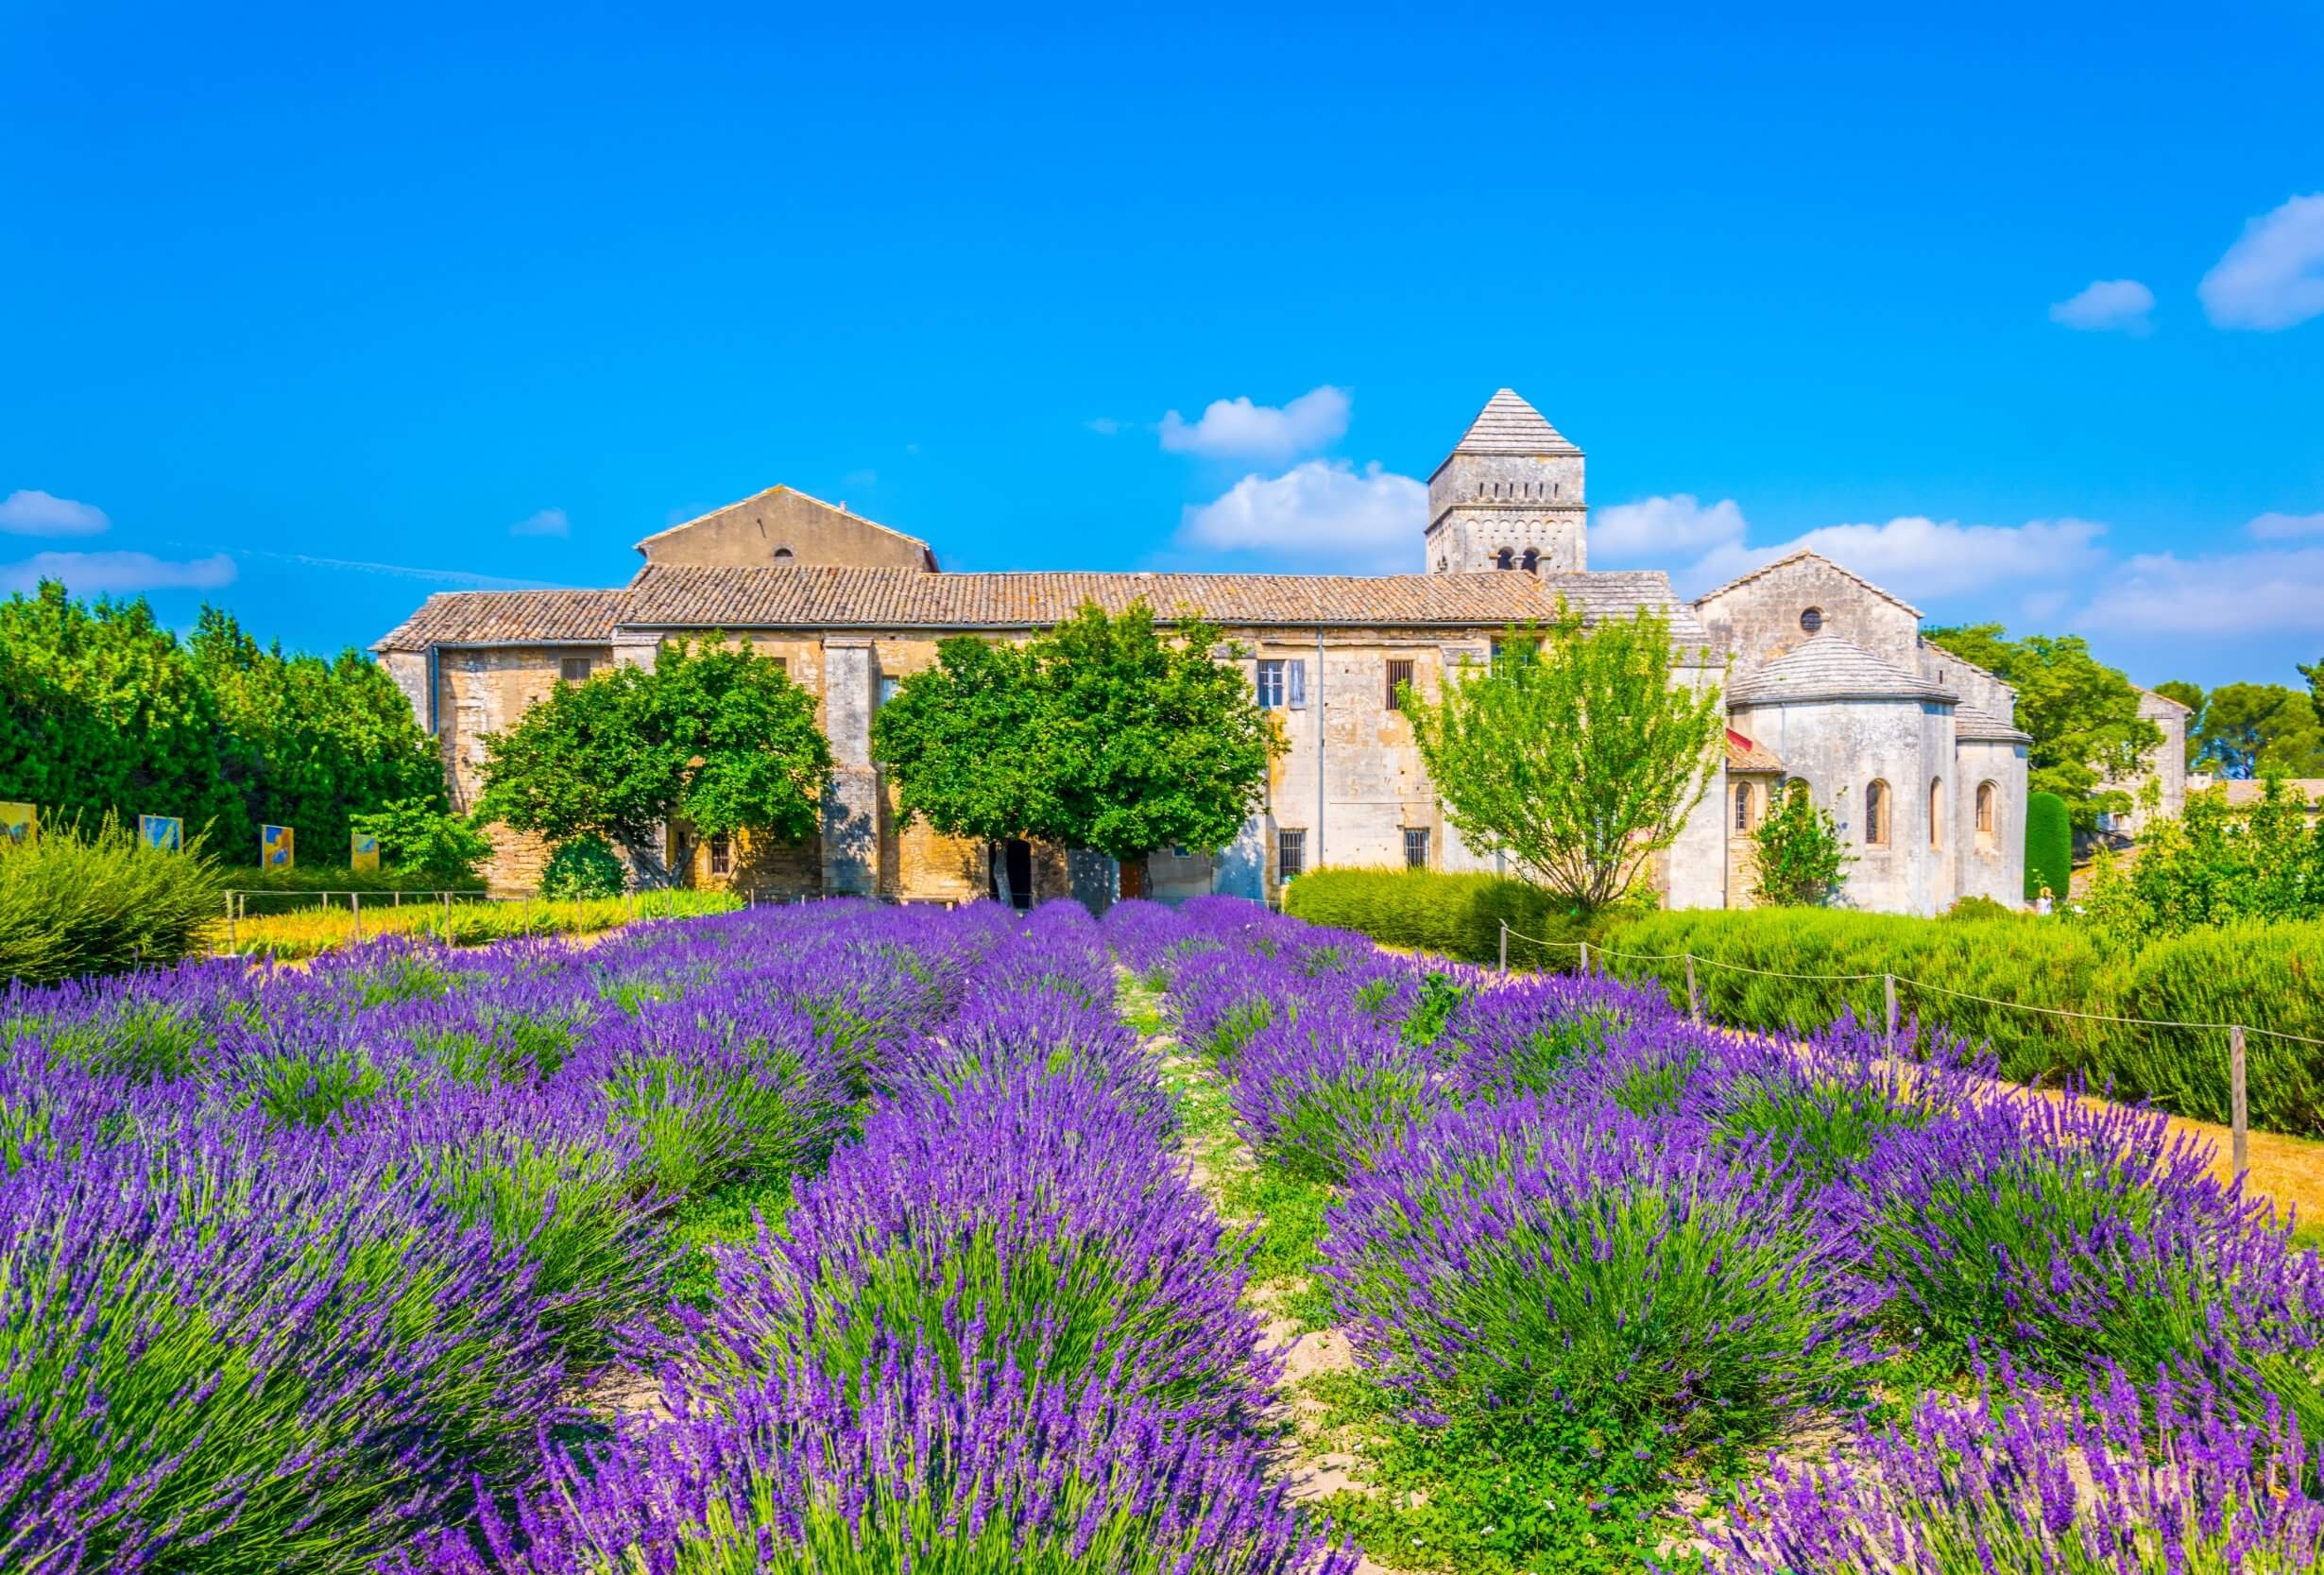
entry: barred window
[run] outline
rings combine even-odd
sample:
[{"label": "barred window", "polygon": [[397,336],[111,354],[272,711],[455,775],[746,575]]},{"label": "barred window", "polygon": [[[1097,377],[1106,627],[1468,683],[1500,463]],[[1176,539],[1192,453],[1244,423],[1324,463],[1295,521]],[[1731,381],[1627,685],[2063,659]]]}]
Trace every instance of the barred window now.
[{"label": "barred window", "polygon": [[1403,832],[1405,864],[1408,867],[1422,869],[1429,868],[1429,828],[1406,828]]},{"label": "barred window", "polygon": [[731,846],[728,838],[723,834],[714,834],[709,841],[709,873],[714,876],[725,876],[731,872]]},{"label": "barred window", "polygon": [[1299,876],[1304,871],[1305,830],[1283,829],[1278,831],[1278,881],[1289,882]]},{"label": "barred window", "polygon": [[1750,831],[1752,826],[1752,791],[1751,782],[1743,781],[1736,784],[1734,792],[1734,829],[1739,831]]},{"label": "barred window", "polygon": [[1386,684],[1385,708],[1392,710],[1400,710],[1400,690],[1413,684],[1414,663],[1410,659],[1392,659],[1386,662]]}]

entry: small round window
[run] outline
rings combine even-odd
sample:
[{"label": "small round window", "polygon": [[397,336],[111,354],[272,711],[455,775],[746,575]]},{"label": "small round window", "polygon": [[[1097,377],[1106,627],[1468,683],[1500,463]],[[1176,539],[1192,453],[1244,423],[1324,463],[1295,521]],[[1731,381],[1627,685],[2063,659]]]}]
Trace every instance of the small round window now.
[{"label": "small round window", "polygon": [[1803,611],[1800,617],[1800,625],[1803,632],[1813,635],[1819,632],[1823,625],[1823,614],[1820,608],[1812,607]]}]

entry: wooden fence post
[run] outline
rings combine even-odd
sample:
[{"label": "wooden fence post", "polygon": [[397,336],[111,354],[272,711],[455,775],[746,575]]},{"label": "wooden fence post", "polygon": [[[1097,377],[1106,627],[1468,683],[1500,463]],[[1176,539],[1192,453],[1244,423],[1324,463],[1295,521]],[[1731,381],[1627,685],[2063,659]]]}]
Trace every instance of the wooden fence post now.
[{"label": "wooden fence post", "polygon": [[350,943],[361,941],[360,899],[360,892],[350,891]]},{"label": "wooden fence post", "polygon": [[2239,1024],[2230,1027],[2230,1100],[2232,1169],[2239,1178],[2248,1172],[2247,1061],[2245,1028]]},{"label": "wooden fence post", "polygon": [[1702,1022],[1702,1010],[1698,987],[1695,959],[1691,952],[1685,953],[1685,972],[1689,1017],[1697,1025]]},{"label": "wooden fence post", "polygon": [[1498,942],[1499,963],[1499,971],[1506,976],[1509,970],[1508,953],[1509,950],[1509,928],[1505,919],[1499,922],[1499,938]]},{"label": "wooden fence post", "polygon": [[1885,1006],[1886,1042],[1888,1053],[1892,1055],[1895,1052],[1899,1019],[1899,1008],[1895,976],[1891,973],[1883,973]]},{"label": "wooden fence post", "polygon": [[1590,972],[1589,943],[1585,940],[1580,943],[1579,963],[1579,972],[1585,976]]},{"label": "wooden fence post", "polygon": [[225,895],[226,916],[229,928],[229,951],[233,951],[236,948],[236,893],[230,891]]}]

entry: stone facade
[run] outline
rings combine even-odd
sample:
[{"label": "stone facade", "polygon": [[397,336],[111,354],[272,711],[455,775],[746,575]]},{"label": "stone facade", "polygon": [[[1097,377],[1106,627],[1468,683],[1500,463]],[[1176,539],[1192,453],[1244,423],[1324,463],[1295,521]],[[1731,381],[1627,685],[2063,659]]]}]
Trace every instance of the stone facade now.
[{"label": "stone facade", "polygon": [[[897,681],[934,662],[938,640],[961,631],[1018,640],[1092,601],[1114,611],[1142,600],[1166,618],[1194,612],[1222,626],[1262,702],[1277,710],[1289,751],[1272,763],[1261,810],[1223,850],[1158,850],[1147,866],[1154,894],[1170,900],[1213,891],[1273,899],[1290,866],[1418,865],[1447,870],[1493,869],[1495,861],[1465,847],[1444,813],[1390,689],[1400,678],[1430,696],[1461,663],[1485,660],[1500,629],[1547,618],[1561,600],[1595,619],[1650,606],[1670,621],[1687,685],[1724,684],[1732,724],[1728,748],[1674,846],[1651,866],[1662,902],[1678,908],[1748,904],[1751,829],[1786,779],[1803,779],[1858,845],[1842,900],[1853,906],[1930,914],[1971,893],[2016,902],[2022,879],[2025,750],[2007,685],[1921,642],[1917,610],[1825,558],[1799,554],[1686,604],[1656,572],[1587,573],[1583,455],[1520,399],[1503,389],[1431,478],[1424,574],[1376,576],[940,574],[926,544],[781,488],[641,541],[646,565],[624,591],[601,591],[439,594],[375,647],[417,713],[440,740],[456,803],[473,804],[484,734],[505,728],[567,676],[566,663],[652,665],[663,641],[717,631],[777,659],[813,699],[835,762],[819,834],[803,847],[705,844],[671,828],[665,851],[679,878],[780,897],[847,892],[909,901],[968,900],[989,890],[991,851],[899,823],[894,790],[870,755],[871,718]],[[1009,855],[1029,880],[1020,900],[1071,896],[1100,907],[1119,889],[1112,862],[1079,849],[1017,846]],[[504,833],[490,873],[496,886],[524,888],[538,879],[544,849]],[[1866,824],[1866,795],[1874,781],[1888,795],[1885,833]]]},{"label": "stone facade", "polygon": [[2118,785],[2131,795],[2132,808],[2106,816],[2105,829],[2135,839],[2152,819],[2176,817],[2182,812],[2189,786],[2186,766],[2186,734],[2193,709],[2172,698],[2143,689],[2139,691],[2139,717],[2155,725],[2162,734],[2162,742],[2145,759],[2141,772]]}]

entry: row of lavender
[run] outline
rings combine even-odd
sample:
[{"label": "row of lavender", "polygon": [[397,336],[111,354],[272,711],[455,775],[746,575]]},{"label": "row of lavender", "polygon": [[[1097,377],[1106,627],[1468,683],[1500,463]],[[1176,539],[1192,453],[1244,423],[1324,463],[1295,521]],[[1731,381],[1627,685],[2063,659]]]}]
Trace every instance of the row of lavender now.
[{"label": "row of lavender", "polygon": [[[1180,1038],[1231,1080],[1239,1124],[1261,1164],[1334,1184],[1318,1274],[1365,1370],[1451,1450],[1484,1437],[1495,1469],[1546,1440],[1575,1440],[1581,1494],[1530,1506],[1518,1543],[1535,1549],[1628,1542],[1649,1562],[1690,1541],[1736,1570],[2310,1569],[2324,1553],[2323,1439],[2324,1271],[2265,1207],[2208,1174],[2207,1154],[2170,1138],[2162,1118],[1998,1091],[1961,1046],[1905,1068],[1849,1022],[1798,1047],[1697,1028],[1651,995],[1602,979],[1499,980],[1381,955],[1360,936],[1315,929],[1237,903],[1196,901],[1180,912],[1120,908],[1107,921],[1121,955],[1164,984]],[[1662,1515],[1673,1486],[1768,1454],[1815,1416],[1859,1419],[1828,1464],[1769,1464],[1691,1528]]]},{"label": "row of lavender", "polygon": [[[1112,1009],[1111,966],[1085,914],[897,913],[838,904],[645,927],[591,950],[523,942],[464,954],[376,944],[290,973],[213,963],[88,987],[10,994],[0,1012],[0,1569],[641,1570],[943,1567],[1325,1571],[1341,1566],[1264,1485],[1251,1423],[1273,1373],[1239,1299],[1239,1254],[1171,1162],[1169,1103]],[[689,1207],[748,1183],[781,1222],[718,1256],[714,1290],[697,1308],[668,1295]],[[653,1374],[661,1404],[609,1429],[581,1403],[624,1368]]]}]

